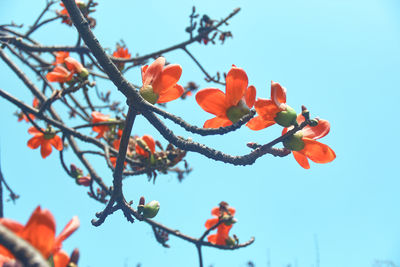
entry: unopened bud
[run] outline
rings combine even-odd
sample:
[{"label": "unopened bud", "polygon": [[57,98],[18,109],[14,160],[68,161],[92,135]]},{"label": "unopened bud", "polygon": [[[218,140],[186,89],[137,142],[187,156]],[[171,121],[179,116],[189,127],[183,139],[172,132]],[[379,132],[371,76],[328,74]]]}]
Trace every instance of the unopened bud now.
[{"label": "unopened bud", "polygon": [[78,178],[83,175],[83,173],[81,169],[77,168],[78,167],[74,164],[71,164],[70,167],[71,175],[76,178]]},{"label": "unopened bud", "polygon": [[85,177],[80,177],[76,179],[77,184],[84,186],[89,186],[91,182],[91,177],[89,176],[83,176]]},{"label": "unopened bud", "polygon": [[143,217],[148,218],[152,218],[156,216],[160,208],[160,205],[158,201],[154,200],[152,201],[151,201],[145,205],[144,204],[143,211]]},{"label": "unopened bud", "polygon": [[79,249],[77,248],[75,248],[71,254],[70,257],[70,262],[77,264],[79,260],[80,254]]}]

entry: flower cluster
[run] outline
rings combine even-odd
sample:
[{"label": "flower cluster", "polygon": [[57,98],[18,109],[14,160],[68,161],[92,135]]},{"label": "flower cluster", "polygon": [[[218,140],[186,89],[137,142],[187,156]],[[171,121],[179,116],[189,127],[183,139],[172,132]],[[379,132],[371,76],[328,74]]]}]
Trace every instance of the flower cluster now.
[{"label": "flower cluster", "polygon": [[[217,116],[204,122],[204,128],[216,128],[229,126],[237,122],[249,113],[254,104],[257,116],[251,119],[246,125],[249,129],[256,131],[264,129],[275,124],[285,127],[284,132],[297,126],[306,119],[301,113],[298,117],[295,110],[286,104],[286,89],[276,82],[271,82],[271,99],[258,98],[256,101],[256,89],[253,85],[248,87],[248,77],[244,70],[233,65],[231,69],[226,76],[226,84],[225,93],[216,88],[208,88],[200,90],[196,95],[196,100],[202,109]],[[309,166],[307,159],[308,158],[317,163],[327,163],[333,161],[336,156],[333,150],[327,146],[320,143],[314,140],[325,136],[329,131],[329,123],[324,120],[310,120],[307,117],[307,124],[304,129],[293,134],[287,137],[283,142],[285,148],[292,151],[295,158],[300,165],[308,170]],[[315,135],[310,133],[320,131],[323,127],[325,135]]]},{"label": "flower cluster", "polygon": [[[57,237],[55,236],[56,230],[56,225],[54,217],[48,209],[41,209],[40,206],[35,209],[30,218],[25,226],[13,220],[5,218],[0,218],[0,224],[1,224],[32,245],[35,249],[39,251],[45,259],[52,259],[54,263],[53,267],[66,267],[70,261],[70,258],[65,251],[61,250],[63,241],[76,231],[80,224],[78,217],[73,217],[68,223]],[[15,257],[7,249],[0,245],[0,263],[11,263],[15,261]]]},{"label": "flower cluster", "polygon": [[217,229],[217,233],[208,236],[208,241],[213,244],[225,246],[231,246],[235,245],[236,241],[235,239],[229,236],[229,232],[236,221],[233,216],[235,215],[235,208],[231,207],[225,202],[221,202],[218,207],[214,207],[210,213],[215,217],[206,221],[205,226],[208,230],[218,224]]},{"label": "flower cluster", "polygon": [[87,79],[89,73],[87,69],[83,67],[83,65],[72,57],[69,57],[69,52],[58,52],[56,55],[56,59],[53,64],[57,66],[50,72],[46,74],[46,79],[51,82],[56,82],[63,83],[72,81],[74,77],[74,74],[77,74],[77,79],[82,80]]}]

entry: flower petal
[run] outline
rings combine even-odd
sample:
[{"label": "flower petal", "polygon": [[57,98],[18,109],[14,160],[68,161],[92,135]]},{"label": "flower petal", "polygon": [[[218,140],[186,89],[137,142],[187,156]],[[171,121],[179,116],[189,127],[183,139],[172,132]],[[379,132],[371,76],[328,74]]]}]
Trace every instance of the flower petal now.
[{"label": "flower petal", "polygon": [[149,135],[144,135],[142,138],[146,143],[152,153],[156,152],[155,151],[155,142],[153,138]]},{"label": "flower petal", "polygon": [[209,229],[214,226],[214,225],[218,223],[219,219],[216,217],[217,218],[208,219],[205,224],[205,226],[208,230]]},{"label": "flower petal", "polygon": [[228,107],[237,105],[238,103],[241,99],[243,97],[248,85],[248,78],[246,73],[243,69],[235,67],[232,67],[230,71],[228,73],[226,77],[226,103]]},{"label": "flower petal", "polygon": [[58,151],[61,151],[63,148],[63,144],[62,140],[59,136],[55,135],[52,139],[49,140],[51,145],[55,147]]},{"label": "flower petal", "polygon": [[319,142],[312,139],[302,137],[305,144],[305,146],[303,150],[300,151],[304,153],[305,157],[306,156],[311,160],[316,163],[327,163],[333,161],[336,157],[335,152],[327,145]]},{"label": "flower petal", "polygon": [[301,166],[306,169],[309,169],[310,167],[307,157],[302,153],[297,151],[292,151],[293,155],[295,159],[299,164]]},{"label": "flower petal", "polygon": [[207,120],[204,124],[203,127],[206,128],[217,128],[224,127],[232,125],[232,123],[228,118],[224,117],[215,117],[215,118]]},{"label": "flower petal", "polygon": [[259,115],[265,120],[269,121],[273,121],[276,116],[277,113],[281,111],[275,104],[272,100],[259,98],[260,99],[257,99],[254,106],[258,115]]},{"label": "flower petal", "polygon": [[322,119],[318,120],[318,125],[313,127],[312,127],[308,125],[301,130],[303,134],[304,137],[312,139],[317,139],[321,138],[325,136],[329,133],[330,129],[330,124],[327,120],[323,120]]},{"label": "flower petal", "polygon": [[246,105],[250,108],[252,108],[254,106],[256,95],[256,88],[252,85],[248,87],[245,92],[245,99]]},{"label": "flower petal", "polygon": [[180,65],[176,64],[167,65],[162,71],[160,76],[159,74],[152,84],[154,92],[160,95],[164,92],[162,91],[169,89],[169,88],[174,86],[179,80],[181,76],[182,72],[182,68]]},{"label": "flower petal", "polygon": [[42,143],[41,144],[41,154],[42,158],[46,158],[47,157],[51,154],[52,150],[52,146],[51,145],[50,140],[43,139]]},{"label": "flower petal", "polygon": [[61,250],[53,255],[54,267],[67,267],[68,264],[70,260],[69,256],[65,251]]},{"label": "flower petal", "polygon": [[276,123],[274,122],[276,121],[270,121],[264,120],[261,116],[257,116],[253,118],[245,125],[252,130],[256,131],[261,130],[270,126]]},{"label": "flower petal", "polygon": [[71,57],[68,57],[64,60],[67,67],[71,72],[78,73],[82,72],[83,68],[83,66],[80,62],[75,59]]},{"label": "flower petal", "polygon": [[285,110],[286,108],[286,88],[283,87],[278,83],[272,81],[271,84],[271,99],[275,104],[278,107],[282,110]]},{"label": "flower petal", "polygon": [[207,88],[201,90],[197,92],[196,96],[196,100],[200,107],[207,112],[208,112],[217,116],[226,116],[226,112],[229,106],[226,105],[225,99],[225,95],[221,90],[214,88]]},{"label": "flower petal", "polygon": [[32,126],[32,128],[31,126],[28,130],[28,133],[32,135],[37,135],[41,136],[44,134],[37,129],[37,128]]},{"label": "flower petal", "polygon": [[158,77],[162,72],[162,70],[165,64],[165,58],[161,57],[159,57],[149,66],[146,68],[144,74],[143,71],[143,67],[142,70],[142,74],[143,86],[149,85],[153,83]]},{"label": "flower petal", "polygon": [[0,224],[4,226],[10,230],[14,233],[17,234],[21,231],[23,230],[24,226],[18,222],[15,221],[11,219],[5,218],[0,218]]},{"label": "flower petal", "polygon": [[159,95],[159,97],[157,103],[164,103],[172,101],[178,98],[183,94],[184,90],[184,88],[180,85],[176,84],[174,85],[161,91]]},{"label": "flower petal", "polygon": [[208,239],[208,242],[215,244],[216,244],[217,238],[217,234],[211,234],[213,235],[209,235],[207,239]]},{"label": "flower petal", "polygon": [[73,233],[75,232],[80,225],[80,224],[79,220],[77,216],[74,216],[68,223],[64,228],[60,234],[55,238],[54,252],[55,252],[61,249],[62,245],[62,242],[67,238]]},{"label": "flower petal", "polygon": [[21,234],[21,237],[30,243],[34,247],[41,252],[44,258],[47,259],[52,252],[54,246],[55,230],[56,226],[54,218],[52,214],[47,209],[41,210],[39,205],[32,214],[29,220]]},{"label": "flower petal", "polygon": [[43,140],[43,136],[35,136],[33,137],[29,140],[28,140],[27,144],[29,148],[33,149],[37,149],[41,144]]}]

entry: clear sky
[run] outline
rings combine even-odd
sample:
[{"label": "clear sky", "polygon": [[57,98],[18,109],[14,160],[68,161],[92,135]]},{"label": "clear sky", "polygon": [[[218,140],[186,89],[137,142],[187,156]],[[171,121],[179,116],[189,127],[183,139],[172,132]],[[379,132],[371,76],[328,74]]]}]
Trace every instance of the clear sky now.
[{"label": "clear sky", "polygon": [[[125,195],[136,202],[142,194],[149,200],[158,199],[162,205],[156,220],[192,236],[200,236],[205,229],[204,222],[211,217],[209,210],[223,200],[235,207],[238,221],[231,231],[243,242],[255,235],[256,241],[249,247],[232,252],[213,249],[204,249],[205,266],[245,266],[250,259],[258,266],[279,267],[289,263],[299,267],[317,266],[317,253],[321,267],[373,266],[374,260],[390,260],[399,265],[400,233],[398,156],[399,144],[398,108],[400,97],[400,4],[398,0],[352,0],[210,1],[126,1],[100,1],[94,16],[97,20],[96,34],[103,46],[113,49],[117,40],[124,40],[132,54],[144,54],[187,40],[185,29],[192,6],[196,5],[198,12],[216,19],[224,17],[237,7],[243,8],[229,23],[234,37],[221,46],[193,44],[190,49],[210,73],[227,72],[232,63],[244,69],[257,89],[257,96],[267,98],[271,79],[288,88],[288,103],[299,112],[302,104],[306,105],[313,115],[331,121],[331,133],[321,140],[335,150],[338,159],[329,164],[312,164],[310,171],[302,169],[290,154],[287,158],[262,157],[252,166],[238,167],[222,164],[190,152],[187,158],[194,171],[180,184],[173,174],[159,176],[154,186],[144,175],[125,179]],[[198,266],[195,246],[172,237],[169,242],[171,248],[165,249],[155,241],[150,227],[142,222],[128,223],[120,212],[111,216],[97,229],[89,221],[104,207],[89,199],[84,187],[77,187],[61,168],[56,152],[43,161],[38,151],[29,149],[25,144],[30,137],[27,124],[17,122],[14,106],[0,98],[0,140],[2,169],[7,180],[21,197],[16,203],[5,202],[5,216],[24,223],[37,205],[50,209],[56,217],[59,232],[73,215],[79,215],[82,227],[63,244],[68,252],[78,246],[82,254],[79,266],[135,266],[139,261],[144,266]],[[187,134],[177,127],[173,128],[176,133],[236,155],[250,152],[245,144],[250,141],[265,143],[280,135],[281,127],[275,126],[257,133],[244,128],[229,135],[203,138]],[[0,5],[0,24],[12,21],[27,25],[33,22],[46,1],[2,1]],[[31,36],[44,44],[75,44],[75,30],[57,22]],[[199,126],[212,116],[200,108],[193,98],[168,104],[168,110]],[[212,86],[203,80],[204,76],[182,50],[164,55],[169,62],[182,64],[183,69],[182,84],[194,80],[203,88]],[[31,104],[32,97],[11,71],[0,62],[0,87]],[[140,135],[148,133],[167,144],[141,117],[134,126],[134,133]],[[110,184],[111,174],[102,160],[96,160],[96,168]],[[139,69],[133,69],[125,76],[134,83],[141,84]],[[113,90],[115,98],[123,99],[111,83],[100,83],[103,90]],[[69,151],[67,160],[77,163]]]}]

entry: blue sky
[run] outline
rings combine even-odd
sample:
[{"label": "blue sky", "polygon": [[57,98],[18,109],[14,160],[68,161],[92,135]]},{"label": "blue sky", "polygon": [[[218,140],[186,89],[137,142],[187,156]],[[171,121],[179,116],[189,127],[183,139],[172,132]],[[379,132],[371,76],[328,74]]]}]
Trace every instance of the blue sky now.
[{"label": "blue sky", "polygon": [[[95,32],[103,46],[113,49],[116,42],[122,38],[132,53],[145,54],[187,40],[185,29],[192,6],[216,19],[224,17],[236,7],[243,8],[231,21],[229,27],[234,37],[221,46],[193,44],[189,49],[211,73],[228,71],[232,63],[247,71],[250,83],[256,85],[258,97],[269,97],[269,84],[272,79],[287,87],[289,104],[299,112],[302,104],[306,105],[313,115],[331,121],[331,133],[320,141],[335,149],[338,158],[330,164],[312,164],[310,171],[302,169],[290,154],[287,158],[262,157],[253,166],[235,167],[210,160],[190,152],[186,158],[195,170],[180,184],[173,174],[159,176],[155,186],[144,176],[129,178],[124,183],[126,198],[137,201],[142,194],[149,200],[158,199],[162,205],[157,220],[188,235],[200,236],[204,230],[204,222],[211,217],[209,210],[223,200],[235,207],[238,221],[231,231],[244,241],[255,235],[257,241],[251,246],[234,252],[204,249],[205,266],[245,266],[248,260],[253,260],[257,266],[267,266],[269,256],[272,267],[291,265],[301,267],[316,266],[315,238],[318,242],[320,267],[372,266],[375,260],[391,260],[399,266],[400,234],[398,158],[399,142],[398,112],[400,75],[400,3],[396,0],[366,0],[202,1],[100,1],[94,16],[98,23]],[[130,225],[119,212],[111,216],[97,229],[89,222],[102,207],[88,198],[84,188],[78,187],[62,170],[56,153],[43,161],[38,151],[27,148],[27,124],[17,122],[12,114],[17,108],[0,98],[2,129],[0,133],[1,157],[3,173],[10,184],[21,197],[15,204],[5,203],[5,216],[25,223],[36,205],[50,209],[56,217],[59,232],[73,215],[79,215],[82,227],[63,244],[67,252],[78,246],[81,251],[81,266],[135,266],[139,261],[144,266],[198,266],[195,247],[172,236],[170,241],[171,249],[165,249],[155,242],[150,226],[139,222]],[[281,129],[278,125],[256,133],[244,128],[229,135],[202,138],[188,134],[173,125],[174,131],[232,154],[244,154],[250,151],[245,145],[249,141],[265,143],[280,135]],[[0,23],[32,23],[46,1],[0,1]],[[45,29],[40,30],[32,36],[44,44],[75,44],[75,30],[57,22]],[[192,98],[168,104],[168,110],[199,126],[211,117]],[[169,62],[182,64],[183,69],[182,84],[194,80],[203,88],[213,86],[203,81],[203,74],[181,50],[164,55]],[[31,104],[32,97],[4,63],[0,63],[1,88]],[[167,144],[142,117],[134,125],[134,134],[150,134]],[[95,160],[96,167],[109,184],[112,175],[102,160]],[[125,76],[134,83],[141,84],[139,69],[133,69]],[[116,98],[122,99],[111,83],[101,83],[103,90],[113,90]],[[77,162],[69,151],[66,159]]]}]

